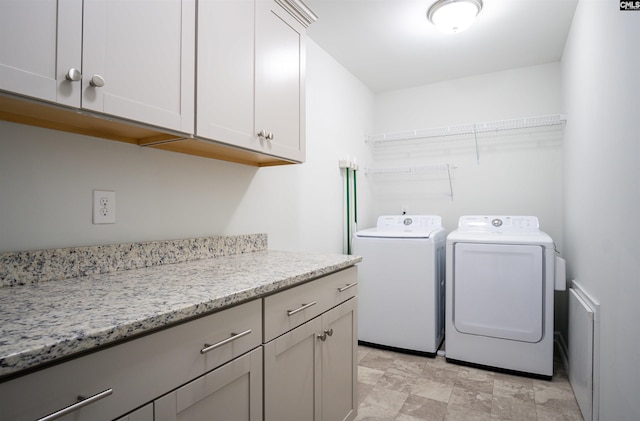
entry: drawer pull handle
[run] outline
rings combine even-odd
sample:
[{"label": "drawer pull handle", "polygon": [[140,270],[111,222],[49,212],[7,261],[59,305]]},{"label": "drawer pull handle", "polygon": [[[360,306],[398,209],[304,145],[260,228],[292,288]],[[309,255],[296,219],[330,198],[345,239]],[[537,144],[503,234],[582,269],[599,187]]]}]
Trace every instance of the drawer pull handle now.
[{"label": "drawer pull handle", "polygon": [[316,300],[307,304],[304,304],[300,307],[296,309],[287,311],[288,316],[291,316],[312,306],[317,304]]},{"label": "drawer pull handle", "polygon": [[214,344],[205,344],[205,348],[201,349],[199,353],[204,354],[215,349],[227,344],[235,340],[250,334],[253,331],[250,329],[247,330],[240,333],[232,333],[230,337]]},{"label": "drawer pull handle", "polygon": [[355,282],[350,284],[349,284],[343,287],[339,288],[338,289],[339,292],[343,292],[357,285],[359,283]]},{"label": "drawer pull handle", "polygon": [[93,403],[104,398],[109,396],[113,393],[113,389],[108,389],[87,398],[81,397],[77,397],[80,401],[67,407],[39,419],[36,421],[51,421],[62,417],[68,414]]}]

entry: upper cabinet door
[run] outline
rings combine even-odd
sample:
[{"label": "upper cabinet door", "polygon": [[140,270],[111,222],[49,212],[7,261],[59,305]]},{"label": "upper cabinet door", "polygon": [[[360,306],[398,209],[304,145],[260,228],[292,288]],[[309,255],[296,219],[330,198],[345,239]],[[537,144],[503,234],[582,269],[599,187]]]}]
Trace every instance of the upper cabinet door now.
[{"label": "upper cabinet door", "polygon": [[194,119],[195,39],[195,0],[130,0],[124,1],[84,0],[83,55],[82,107],[88,109],[145,123],[189,133],[193,133]]},{"label": "upper cabinet door", "polygon": [[305,49],[304,39],[305,27],[274,0],[256,0],[256,66],[255,127],[258,132],[262,130],[273,138],[263,140],[264,152],[301,162],[305,160],[305,86],[304,81]]},{"label": "upper cabinet door", "polygon": [[255,15],[254,0],[199,0],[198,5],[197,113],[196,132],[197,136],[254,149],[260,148],[254,127],[254,25]]},{"label": "upper cabinet door", "polygon": [[[82,0],[1,0],[0,5],[0,89],[35,98],[76,107],[80,107],[80,98],[82,15]],[[72,80],[66,80],[67,73]]]}]

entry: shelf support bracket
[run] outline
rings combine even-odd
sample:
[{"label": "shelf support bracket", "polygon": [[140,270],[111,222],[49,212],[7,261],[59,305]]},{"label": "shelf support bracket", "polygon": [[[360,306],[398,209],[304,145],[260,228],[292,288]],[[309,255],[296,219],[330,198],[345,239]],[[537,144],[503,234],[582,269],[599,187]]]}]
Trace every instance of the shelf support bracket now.
[{"label": "shelf support bracket", "polygon": [[476,154],[476,164],[478,165],[480,164],[479,151],[477,135],[476,125],[474,124],[473,132],[475,144]]},{"label": "shelf support bracket", "polygon": [[453,195],[452,181],[451,172],[451,166],[450,164],[446,164],[447,171],[449,183],[450,193],[451,200],[453,201],[454,196]]}]

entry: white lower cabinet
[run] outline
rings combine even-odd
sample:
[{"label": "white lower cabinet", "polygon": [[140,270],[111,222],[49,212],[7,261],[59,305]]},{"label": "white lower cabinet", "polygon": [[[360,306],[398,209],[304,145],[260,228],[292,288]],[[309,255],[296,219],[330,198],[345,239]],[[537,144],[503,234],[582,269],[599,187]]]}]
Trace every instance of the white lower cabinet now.
[{"label": "white lower cabinet", "polygon": [[[312,318],[289,331],[264,344],[264,421],[294,420],[299,421],[342,421],[355,419],[357,412],[357,303],[355,287],[356,269],[352,268],[284,292],[290,296],[290,310],[284,311],[291,317],[304,317],[304,311],[310,312]],[[280,303],[280,297],[276,295],[265,299],[265,334],[270,331],[270,326],[278,317],[270,319],[267,315],[276,313],[272,308]],[[326,305],[327,300],[322,300],[322,296],[332,289],[346,301],[332,308],[320,308],[321,314],[314,317],[313,313],[318,312],[318,306]],[[310,290],[315,290],[318,299],[314,301]],[[314,302],[315,304],[297,312],[299,308]],[[302,301],[295,297],[306,295]]]},{"label": "white lower cabinet", "polygon": [[325,421],[348,420],[353,420],[357,413],[357,297],[352,299],[322,315],[323,324],[322,331],[327,334],[326,340],[321,343],[321,420]]},{"label": "white lower cabinet", "polygon": [[189,421],[214,420],[225,421],[262,421],[262,349],[258,348],[254,350],[154,401],[154,421]]},{"label": "white lower cabinet", "polygon": [[319,420],[320,408],[315,405],[320,392],[320,378],[317,374],[320,370],[320,350],[317,335],[321,330],[321,322],[319,317],[308,322],[288,333],[264,345],[265,363],[264,367],[265,399],[265,421],[292,420]]}]

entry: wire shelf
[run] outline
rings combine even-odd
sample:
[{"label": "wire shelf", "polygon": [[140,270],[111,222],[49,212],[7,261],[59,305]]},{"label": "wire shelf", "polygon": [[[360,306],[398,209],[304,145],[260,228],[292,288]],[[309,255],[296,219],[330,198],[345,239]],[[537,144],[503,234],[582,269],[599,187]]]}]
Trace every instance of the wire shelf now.
[{"label": "wire shelf", "polygon": [[397,141],[423,139],[442,137],[466,135],[524,129],[549,126],[564,125],[567,120],[566,115],[557,114],[553,115],[548,115],[528,117],[516,119],[488,122],[467,124],[434,128],[377,134],[373,135],[365,136],[365,142],[371,144],[378,144]]}]

